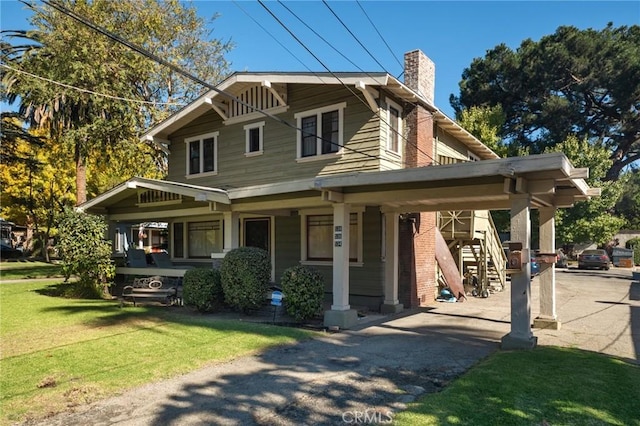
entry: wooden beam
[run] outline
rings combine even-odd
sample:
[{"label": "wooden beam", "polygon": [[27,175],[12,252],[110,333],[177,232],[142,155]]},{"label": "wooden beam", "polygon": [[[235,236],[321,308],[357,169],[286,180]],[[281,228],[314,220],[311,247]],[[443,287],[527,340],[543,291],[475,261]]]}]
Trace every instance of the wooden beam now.
[{"label": "wooden beam", "polygon": [[379,108],[378,104],[376,100],[379,96],[379,92],[378,91],[367,86],[365,84],[363,81],[358,81],[355,86],[356,88],[362,92],[370,108],[374,113],[378,112]]},{"label": "wooden beam", "polygon": [[225,110],[227,109],[226,105],[223,104],[215,101],[211,98],[206,98],[205,97],[204,102],[210,105],[215,112],[219,114],[223,121],[229,119]]},{"label": "wooden beam", "polygon": [[344,194],[334,191],[322,191],[322,199],[323,201],[340,203],[344,202]]},{"label": "wooden beam", "polygon": [[551,194],[555,193],[555,179],[545,179],[543,180],[528,180],[528,192],[532,194]]},{"label": "wooden beam", "polygon": [[516,177],[515,190],[516,193],[523,194],[528,193],[528,184],[527,180],[523,177]]},{"label": "wooden beam", "polygon": [[378,191],[351,193],[344,193],[344,202],[351,204],[371,204],[392,202],[401,203],[414,202],[420,200],[429,200],[430,202],[449,201],[476,201],[492,196],[504,196],[503,187],[503,183],[494,183],[492,184],[459,186],[435,188],[427,188],[400,190]]}]

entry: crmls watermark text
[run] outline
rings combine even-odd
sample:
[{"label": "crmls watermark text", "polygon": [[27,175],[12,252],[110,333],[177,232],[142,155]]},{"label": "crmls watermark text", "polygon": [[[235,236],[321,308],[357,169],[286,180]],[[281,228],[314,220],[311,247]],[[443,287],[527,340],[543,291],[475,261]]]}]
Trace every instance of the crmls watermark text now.
[{"label": "crmls watermark text", "polygon": [[369,409],[362,411],[347,411],[342,413],[342,419],[344,423],[351,424],[378,424],[393,423],[393,413],[390,411],[385,411],[383,412]]}]

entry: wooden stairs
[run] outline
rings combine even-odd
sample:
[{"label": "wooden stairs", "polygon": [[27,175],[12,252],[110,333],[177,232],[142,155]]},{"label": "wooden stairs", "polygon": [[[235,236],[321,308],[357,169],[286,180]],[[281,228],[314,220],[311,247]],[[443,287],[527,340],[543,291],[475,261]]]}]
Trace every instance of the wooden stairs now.
[{"label": "wooden stairs", "polygon": [[465,292],[475,296],[488,297],[490,293],[503,290],[507,284],[506,267],[507,259],[498,234],[492,219],[488,211],[447,211],[439,213],[439,228],[457,265],[460,275],[464,278]]}]

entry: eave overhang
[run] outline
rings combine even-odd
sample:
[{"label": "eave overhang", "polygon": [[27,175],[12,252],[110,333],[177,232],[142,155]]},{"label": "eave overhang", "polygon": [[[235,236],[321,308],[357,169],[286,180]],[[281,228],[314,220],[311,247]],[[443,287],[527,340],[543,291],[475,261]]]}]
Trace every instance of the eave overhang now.
[{"label": "eave overhang", "polygon": [[197,201],[209,203],[218,203],[230,206],[231,202],[226,191],[221,189],[187,184],[183,183],[144,178],[140,177],[135,177],[78,206],[76,209],[90,213],[101,213],[110,207],[142,190],[155,190],[190,197]]},{"label": "eave overhang", "polygon": [[516,157],[446,165],[378,172],[355,173],[315,178],[315,190],[323,191],[325,199],[354,204],[378,204],[387,210],[406,211],[473,210],[495,210],[510,209],[512,195],[527,194],[531,197],[532,207],[568,207],[579,201],[600,195],[599,189],[589,187],[584,180],[587,170],[574,168],[563,153],[554,153],[524,157]]}]

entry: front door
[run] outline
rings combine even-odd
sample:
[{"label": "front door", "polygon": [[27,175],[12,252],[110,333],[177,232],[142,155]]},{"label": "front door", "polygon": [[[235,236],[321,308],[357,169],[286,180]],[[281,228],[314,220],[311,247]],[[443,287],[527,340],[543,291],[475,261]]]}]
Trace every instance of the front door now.
[{"label": "front door", "polygon": [[258,247],[270,252],[270,219],[268,218],[244,219],[244,245],[250,247]]}]

